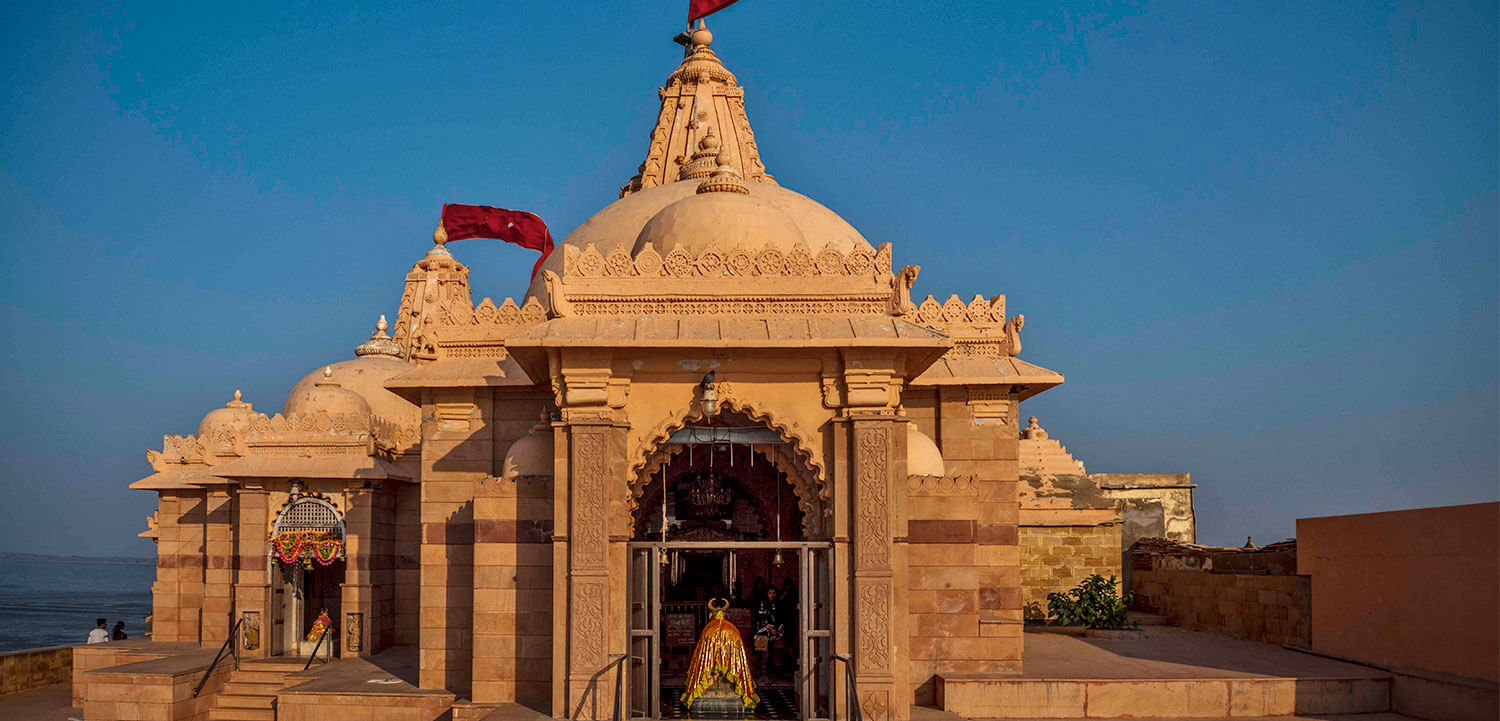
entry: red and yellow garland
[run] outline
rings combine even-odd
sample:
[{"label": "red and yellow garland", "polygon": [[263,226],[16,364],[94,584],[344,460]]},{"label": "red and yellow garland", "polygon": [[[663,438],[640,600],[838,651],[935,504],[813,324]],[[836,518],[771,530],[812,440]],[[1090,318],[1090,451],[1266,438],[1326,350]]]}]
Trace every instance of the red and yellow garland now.
[{"label": "red and yellow garland", "polygon": [[327,566],[345,557],[345,544],[338,531],[322,530],[297,530],[295,531],[282,531],[272,538],[273,551],[279,560],[287,564],[293,564],[301,560],[316,560],[322,565]]}]

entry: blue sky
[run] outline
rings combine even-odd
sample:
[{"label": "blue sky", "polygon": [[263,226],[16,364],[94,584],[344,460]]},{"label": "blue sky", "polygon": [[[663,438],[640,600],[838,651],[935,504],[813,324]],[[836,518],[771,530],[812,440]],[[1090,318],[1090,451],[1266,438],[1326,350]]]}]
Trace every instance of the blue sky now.
[{"label": "blue sky", "polygon": [[[1069,382],[1023,405],[1095,472],[1192,472],[1204,542],[1273,541],[1293,534],[1295,517],[1495,500],[1500,482],[1500,308],[1500,152],[1497,148],[1497,23],[1494,3],[841,3],[746,0],[710,19],[719,52],[740,79],[765,163],[781,182],[832,207],[875,243],[894,242],[897,263],[923,266],[916,293],[1007,294],[1010,311],[1027,315],[1024,358],[1064,373]],[[685,2],[558,4],[125,3],[3,3],[0,17],[0,216],[6,260],[0,278],[5,343],[0,355],[0,550],[149,555],[151,544],[134,538],[155,498],[125,485],[150,472],[143,455],[166,433],[189,433],[238,387],[259,410],[276,411],[299,376],[350,355],[378,314],[395,312],[405,271],[427,249],[442,201],[482,203],[537,211],[560,237],[610,201],[644,156],[658,86],[675,64]],[[534,255],[502,244],[469,240],[454,250],[472,269],[476,297],[522,294]]]}]

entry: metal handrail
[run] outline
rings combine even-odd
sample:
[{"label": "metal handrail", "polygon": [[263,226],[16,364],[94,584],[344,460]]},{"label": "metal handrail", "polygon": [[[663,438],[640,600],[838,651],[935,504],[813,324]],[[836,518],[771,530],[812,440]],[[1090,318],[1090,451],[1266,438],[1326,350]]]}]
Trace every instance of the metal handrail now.
[{"label": "metal handrail", "polygon": [[332,629],[331,624],[324,628],[317,641],[309,657],[302,670],[305,671],[309,668],[313,660],[315,660],[318,652],[324,640]]},{"label": "metal handrail", "polygon": [[615,663],[616,667],[616,676],[614,688],[614,705],[612,713],[612,721],[621,721],[623,669],[625,665],[626,653],[608,655],[609,659],[616,659]]},{"label": "metal handrail", "polygon": [[855,672],[850,655],[845,654],[833,654],[833,659],[844,663],[846,670],[847,687],[849,699],[849,709],[847,713],[848,721],[862,721],[862,711],[860,706]]},{"label": "metal handrail", "polygon": [[244,621],[243,617],[234,624],[224,642],[221,646],[214,660],[205,672],[192,693],[194,697],[198,696],[210,676],[224,656],[227,650],[234,657],[238,668],[238,659],[239,645],[236,641],[238,633]]}]

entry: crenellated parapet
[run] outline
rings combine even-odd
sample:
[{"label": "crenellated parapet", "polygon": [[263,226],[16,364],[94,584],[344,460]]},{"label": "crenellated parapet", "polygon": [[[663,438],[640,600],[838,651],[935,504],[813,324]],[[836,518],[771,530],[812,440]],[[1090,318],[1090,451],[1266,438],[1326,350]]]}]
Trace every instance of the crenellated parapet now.
[{"label": "crenellated parapet", "polygon": [[1025,321],[1022,315],[1006,317],[1006,297],[1002,294],[987,298],[976,294],[967,304],[955,293],[941,303],[931,294],[913,307],[908,301],[905,319],[941,332],[955,340],[955,346],[951,353],[955,355],[986,356],[1017,356],[1021,351],[1020,333]]},{"label": "crenellated parapet", "polygon": [[197,435],[165,435],[161,452],[147,450],[148,461],[155,471],[177,470],[184,466],[215,466],[236,458],[260,455],[285,455],[308,456],[394,454],[412,452],[420,443],[420,429],[407,426],[367,413],[308,412],[267,415],[256,414],[235,425],[211,428]]}]

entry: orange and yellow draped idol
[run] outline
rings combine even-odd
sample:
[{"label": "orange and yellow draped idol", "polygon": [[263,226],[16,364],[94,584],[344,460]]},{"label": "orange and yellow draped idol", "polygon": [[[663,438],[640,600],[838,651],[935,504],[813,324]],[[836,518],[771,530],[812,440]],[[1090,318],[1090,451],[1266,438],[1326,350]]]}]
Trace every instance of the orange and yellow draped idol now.
[{"label": "orange and yellow draped idol", "polygon": [[743,640],[737,627],[723,617],[729,605],[727,600],[721,600],[721,605],[716,606],[711,600],[708,607],[713,613],[711,620],[704,627],[693,653],[686,680],[686,689],[681,698],[686,707],[691,708],[694,702],[720,678],[731,684],[746,708],[753,708],[760,702],[754,688]]}]

